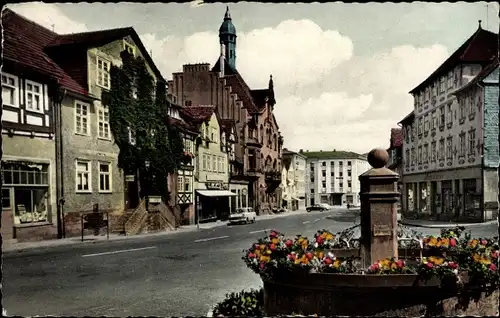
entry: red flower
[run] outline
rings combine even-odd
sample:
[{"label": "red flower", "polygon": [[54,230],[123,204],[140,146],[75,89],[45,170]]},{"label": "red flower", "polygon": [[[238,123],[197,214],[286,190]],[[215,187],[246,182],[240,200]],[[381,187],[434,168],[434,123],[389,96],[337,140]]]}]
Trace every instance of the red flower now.
[{"label": "red flower", "polygon": [[293,261],[296,260],[296,254],[290,254],[289,253],[288,258]]},{"label": "red flower", "polygon": [[285,244],[287,247],[291,247],[293,245],[293,241],[289,239],[285,242]]},{"label": "red flower", "polygon": [[455,238],[451,238],[449,241],[449,245],[452,247],[455,247],[457,244],[457,242]]},{"label": "red flower", "polygon": [[274,251],[275,249],[276,251],[276,245],[275,244],[271,244],[270,247],[270,249]]},{"label": "red flower", "polygon": [[456,269],[458,268],[458,264],[454,262],[449,262],[448,265],[448,267],[452,269]]},{"label": "red flower", "polygon": [[406,265],[405,264],[403,260],[400,260],[396,261],[396,264],[398,268],[402,268]]},{"label": "red flower", "polygon": [[277,232],[273,230],[270,235],[272,237],[277,237],[278,236]]},{"label": "red flower", "polygon": [[497,259],[499,256],[500,252],[498,250],[496,251],[492,251],[491,253],[491,257],[495,259]]},{"label": "red flower", "polygon": [[426,266],[430,269],[432,269],[434,265],[432,263],[428,262],[427,264],[426,262]]},{"label": "red flower", "polygon": [[254,246],[256,249],[259,249],[260,245],[256,243]]},{"label": "red flower", "polygon": [[318,236],[316,237],[316,241],[318,244],[322,244],[324,241],[324,239],[322,237]]},{"label": "red flower", "polygon": [[310,252],[306,253],[306,256],[308,260],[312,260],[314,258],[314,254]]},{"label": "red flower", "polygon": [[254,258],[257,256],[253,253],[249,253],[248,256],[248,258]]},{"label": "red flower", "polygon": [[486,246],[488,242],[486,239],[482,239],[481,242],[482,245]]},{"label": "red flower", "polygon": [[261,268],[259,269],[264,269],[265,267],[265,263],[260,263],[259,267]]},{"label": "red flower", "polygon": [[497,266],[496,265],[492,263],[491,265],[490,263],[489,269],[494,272],[495,271],[497,270]]},{"label": "red flower", "polygon": [[328,258],[325,258],[323,262],[328,265],[332,264],[333,262],[331,258],[327,257]]}]

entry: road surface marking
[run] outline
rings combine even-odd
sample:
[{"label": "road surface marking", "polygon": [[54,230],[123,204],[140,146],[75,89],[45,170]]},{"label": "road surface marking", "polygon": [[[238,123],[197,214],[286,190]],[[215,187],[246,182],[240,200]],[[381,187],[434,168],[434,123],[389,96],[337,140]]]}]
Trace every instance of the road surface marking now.
[{"label": "road surface marking", "polygon": [[309,221],[306,221],[302,222],[302,224],[306,224],[311,222]]},{"label": "road surface marking", "polygon": [[316,219],[312,222],[315,223],[321,220],[320,218]]},{"label": "road surface marking", "polygon": [[272,229],[262,229],[264,230],[259,230],[248,232],[251,234],[253,234],[263,232],[269,231]]},{"label": "road surface marking", "polygon": [[87,254],[81,256],[83,257],[88,257],[106,255],[115,254],[129,252],[143,250],[150,249],[154,249],[157,247],[155,246],[151,246],[149,247],[138,248],[132,249],[120,250],[108,252],[99,253],[91,254]]},{"label": "road surface marking", "polygon": [[203,239],[199,239],[194,241],[195,243],[198,242],[204,242],[214,240],[226,238],[230,237],[228,236],[222,236],[218,237],[215,237]]}]

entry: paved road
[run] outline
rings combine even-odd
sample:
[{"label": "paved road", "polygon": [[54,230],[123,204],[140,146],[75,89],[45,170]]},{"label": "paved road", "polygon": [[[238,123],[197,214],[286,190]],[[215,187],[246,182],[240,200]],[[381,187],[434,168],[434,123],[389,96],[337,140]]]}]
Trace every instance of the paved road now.
[{"label": "paved road", "polygon": [[[261,280],[247,268],[241,259],[242,251],[264,234],[263,230],[275,228],[290,235],[301,234],[312,236],[319,228],[337,232],[352,224],[357,217],[349,211],[298,214],[271,219],[263,219],[248,225],[218,227],[208,230],[142,238],[89,245],[63,246],[9,253],[4,254],[3,304],[10,315],[30,316],[34,315],[77,316],[204,316],[211,306],[222,299],[226,293],[243,289],[260,287]],[[497,233],[496,225],[478,227],[472,231],[477,236],[489,236]],[[439,230],[417,228],[425,233],[437,234]],[[326,219],[327,215],[336,216],[336,220]],[[350,213],[349,218],[340,215]]]}]

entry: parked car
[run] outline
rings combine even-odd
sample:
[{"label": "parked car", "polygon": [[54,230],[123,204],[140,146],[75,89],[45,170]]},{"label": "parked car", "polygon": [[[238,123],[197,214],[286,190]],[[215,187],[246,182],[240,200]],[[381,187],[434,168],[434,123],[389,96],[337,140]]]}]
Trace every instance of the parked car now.
[{"label": "parked car", "polygon": [[307,213],[308,212],[315,211],[324,211],[329,210],[329,208],[321,204],[316,204],[314,205],[306,208]]},{"label": "parked car", "polygon": [[240,208],[238,209],[234,212],[230,214],[229,219],[229,224],[242,223],[248,224],[249,223],[255,223],[256,219],[256,212],[251,207],[248,207],[244,208]]}]

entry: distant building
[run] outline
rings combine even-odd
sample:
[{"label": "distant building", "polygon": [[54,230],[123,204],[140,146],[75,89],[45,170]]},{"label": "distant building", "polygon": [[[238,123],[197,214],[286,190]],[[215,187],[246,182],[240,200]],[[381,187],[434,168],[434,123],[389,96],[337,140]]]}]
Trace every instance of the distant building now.
[{"label": "distant building", "polygon": [[305,209],[306,202],[306,167],[307,157],[302,154],[285,149],[283,149],[283,156],[282,163],[283,161],[282,188],[282,207],[285,207],[290,210],[300,210]]},{"label": "distant building", "polygon": [[306,205],[312,205],[322,203],[326,203],[335,206],[344,206],[348,204],[358,206],[360,205],[360,199],[359,195],[360,189],[359,176],[371,168],[370,167],[365,156],[352,152],[333,150],[335,151],[321,151],[311,152],[307,151],[299,153],[307,157],[306,182]]},{"label": "distant building", "polygon": [[424,81],[410,92],[414,97],[414,110],[400,122],[404,133],[403,156],[404,167],[403,178],[403,209],[405,216],[425,219],[482,221],[492,219],[496,217],[493,211],[497,209],[498,183],[498,176],[495,169],[498,164],[498,64],[495,63],[498,46],[498,34],[482,29],[480,24],[478,30],[468,39]]},{"label": "distant building", "polygon": [[398,203],[398,212],[401,208],[402,194],[402,179],[401,174],[403,173],[402,168],[403,155],[402,152],[403,146],[403,142],[404,138],[402,129],[398,128],[392,128],[391,131],[390,141],[390,145],[387,151],[389,155],[389,159],[387,167],[397,173],[400,177],[398,181],[398,189],[401,194],[401,199]]}]

